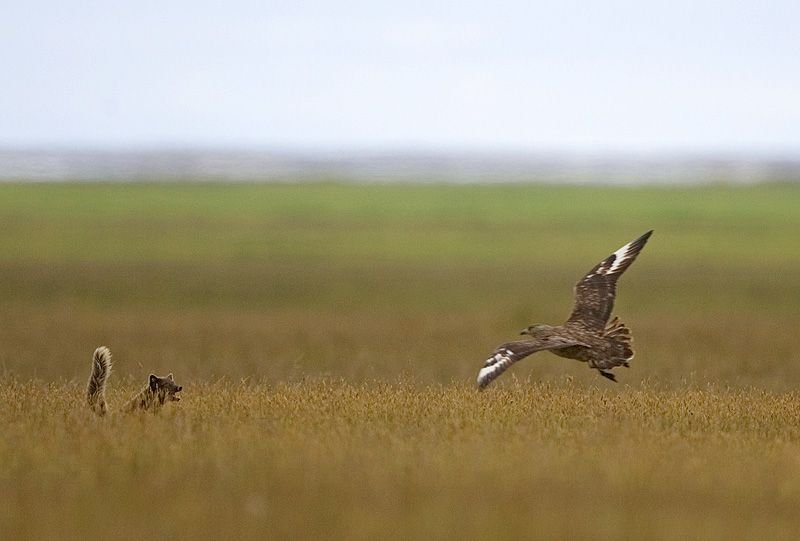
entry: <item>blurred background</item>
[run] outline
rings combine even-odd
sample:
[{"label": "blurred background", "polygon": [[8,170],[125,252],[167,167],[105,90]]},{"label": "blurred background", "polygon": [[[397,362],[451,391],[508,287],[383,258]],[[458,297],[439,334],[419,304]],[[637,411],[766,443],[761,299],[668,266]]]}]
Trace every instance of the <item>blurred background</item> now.
[{"label": "blurred background", "polygon": [[[618,312],[634,331],[639,354],[621,381],[678,386],[719,382],[793,389],[800,367],[793,338],[800,321],[795,301],[800,297],[800,100],[800,42],[795,31],[800,9],[795,2],[613,2],[405,3],[397,6],[343,2],[196,2],[80,3],[34,1],[6,6],[0,24],[2,84],[0,90],[0,360],[4,372],[29,377],[83,379],[92,349],[103,342],[113,348],[122,374],[172,370],[187,380],[220,377],[292,380],[313,376],[429,382],[471,382],[487,353],[531,322],[559,323],[571,310],[571,286],[594,263],[650,228],[657,231],[642,256],[621,281]],[[542,354],[513,373],[515,377],[597,384],[594,374],[577,364]]]},{"label": "blurred background", "polygon": [[36,1],[6,6],[0,26],[0,44],[9,52],[0,61],[5,81],[0,90],[0,136],[3,177],[70,178],[209,177],[274,179],[332,172],[373,180],[375,176],[470,178],[640,181],[686,178],[764,179],[796,172],[800,143],[799,60],[795,22],[800,14],[796,2],[603,2],[507,2],[501,7],[461,2],[405,2],[401,7],[357,2],[178,2],[79,3]]}]

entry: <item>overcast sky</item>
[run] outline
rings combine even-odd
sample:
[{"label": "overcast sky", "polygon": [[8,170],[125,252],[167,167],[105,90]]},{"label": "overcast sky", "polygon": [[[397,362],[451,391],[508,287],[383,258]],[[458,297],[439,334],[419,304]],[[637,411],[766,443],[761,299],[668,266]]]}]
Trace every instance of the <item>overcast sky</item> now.
[{"label": "overcast sky", "polygon": [[298,149],[457,149],[595,151],[739,151],[800,154],[800,2],[670,1],[502,2],[328,2],[186,1],[28,1],[4,3],[0,18],[0,146],[129,147],[247,146]]}]

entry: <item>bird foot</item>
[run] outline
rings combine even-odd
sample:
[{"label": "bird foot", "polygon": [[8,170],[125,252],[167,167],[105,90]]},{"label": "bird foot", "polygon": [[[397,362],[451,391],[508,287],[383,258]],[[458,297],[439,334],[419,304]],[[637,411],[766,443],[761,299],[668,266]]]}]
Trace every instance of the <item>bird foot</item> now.
[{"label": "bird foot", "polygon": [[615,375],[609,372],[601,371],[603,370],[598,370],[599,373],[604,377],[616,383],[617,381]]}]

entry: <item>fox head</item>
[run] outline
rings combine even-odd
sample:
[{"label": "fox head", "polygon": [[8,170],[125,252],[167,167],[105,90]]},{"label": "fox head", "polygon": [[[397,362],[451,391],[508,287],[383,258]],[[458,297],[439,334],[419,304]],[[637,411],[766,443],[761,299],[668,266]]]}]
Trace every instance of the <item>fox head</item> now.
[{"label": "fox head", "polygon": [[158,399],[159,404],[163,405],[167,401],[179,401],[180,397],[176,394],[182,390],[182,386],[177,385],[174,380],[173,374],[169,373],[166,377],[159,377],[154,374],[150,374],[149,379],[149,389]]}]

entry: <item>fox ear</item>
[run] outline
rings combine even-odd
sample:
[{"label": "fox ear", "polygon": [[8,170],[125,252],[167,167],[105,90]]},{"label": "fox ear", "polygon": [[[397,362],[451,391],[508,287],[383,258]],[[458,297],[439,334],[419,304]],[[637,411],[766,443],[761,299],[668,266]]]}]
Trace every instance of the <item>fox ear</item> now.
[{"label": "fox ear", "polygon": [[169,380],[174,381],[174,378],[172,373],[169,373],[167,377]]},{"label": "fox ear", "polygon": [[158,379],[156,375],[152,374],[150,374],[149,379],[149,386],[151,390],[155,392],[157,389],[157,385]]}]

